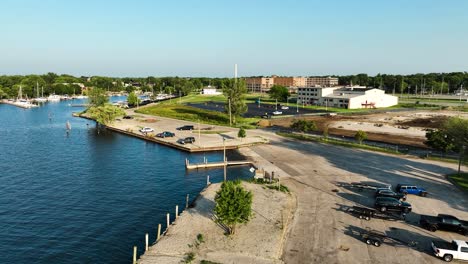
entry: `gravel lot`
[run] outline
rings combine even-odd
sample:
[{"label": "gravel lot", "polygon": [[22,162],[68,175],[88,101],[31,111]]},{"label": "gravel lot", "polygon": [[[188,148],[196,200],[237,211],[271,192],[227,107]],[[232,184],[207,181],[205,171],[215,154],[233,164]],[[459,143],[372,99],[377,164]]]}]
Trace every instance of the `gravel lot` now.
[{"label": "gravel lot", "polygon": [[[316,143],[306,143],[272,136],[270,138],[271,144],[252,147],[253,152],[269,161],[290,176],[287,180],[283,180],[297,196],[297,210],[287,239],[283,256],[284,263],[438,263],[442,262],[431,254],[430,241],[434,239],[443,239],[448,241],[454,239],[468,239],[459,234],[440,231],[433,233],[418,227],[419,215],[445,213],[454,215],[462,219],[468,220],[468,196],[446,180],[443,175],[455,172],[456,165],[389,155]],[[360,192],[351,188],[339,187],[352,182],[375,182],[395,185],[403,182],[416,184],[426,188],[429,193],[429,197],[409,196],[407,201],[413,205],[413,212],[408,215],[406,222],[375,219],[368,221],[358,219],[345,211],[348,206],[358,205],[372,207],[374,202],[373,192],[369,191]],[[379,247],[369,246],[363,242],[358,234],[368,229],[374,229],[385,233],[396,239]]]}]

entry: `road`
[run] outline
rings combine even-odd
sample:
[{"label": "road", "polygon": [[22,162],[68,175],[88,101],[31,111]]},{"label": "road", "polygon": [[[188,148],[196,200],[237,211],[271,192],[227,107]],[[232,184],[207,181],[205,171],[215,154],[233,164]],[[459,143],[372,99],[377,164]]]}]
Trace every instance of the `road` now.
[{"label": "road", "polygon": [[[419,214],[430,214],[447,213],[468,220],[468,197],[445,179],[443,175],[455,172],[456,165],[390,155],[309,142],[301,142],[270,135],[271,144],[252,147],[252,151],[266,159],[290,176],[284,183],[297,195],[297,209],[289,232],[287,236],[282,259],[287,263],[438,263],[441,261],[430,254],[430,240],[439,238],[447,240],[467,238],[458,234],[439,231],[433,233],[418,227]],[[395,185],[402,182],[413,183],[425,187],[430,193],[429,197],[409,196],[407,201],[413,205],[413,213],[409,214],[406,222],[373,219],[369,221],[361,220],[345,212],[346,207],[356,205],[373,207],[373,192],[359,192],[349,188],[339,187],[344,183],[370,181]],[[365,232],[368,228],[379,230],[396,239],[377,248],[363,243],[358,232]],[[413,243],[412,247],[407,245]]]}]

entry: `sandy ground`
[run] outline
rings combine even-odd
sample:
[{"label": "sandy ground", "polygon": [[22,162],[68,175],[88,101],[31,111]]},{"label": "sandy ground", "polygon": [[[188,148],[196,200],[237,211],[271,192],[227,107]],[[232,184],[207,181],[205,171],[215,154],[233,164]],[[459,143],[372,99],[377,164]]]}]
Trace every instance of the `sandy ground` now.
[{"label": "sandy ground", "polygon": [[[295,201],[293,195],[265,188],[261,185],[242,183],[246,189],[253,192],[253,216],[249,223],[239,226],[234,236],[226,236],[223,229],[213,221],[213,209],[215,205],[214,197],[221,184],[212,184],[202,192],[196,201],[196,206],[185,211],[181,215],[169,229],[165,237],[164,236],[142,256],[138,263],[144,264],[161,263],[181,263],[189,252],[195,253],[196,257],[194,263],[198,263],[202,260],[208,260],[220,263],[282,263],[281,258],[285,234],[295,206]],[[202,234],[205,242],[196,247],[197,234]]]},{"label": "sandy ground", "polygon": [[[297,207],[290,231],[287,237],[282,260],[287,263],[441,263],[439,259],[435,258],[430,251],[430,242],[434,239],[442,239],[447,241],[466,238],[459,234],[442,231],[430,232],[419,227],[418,221],[421,214],[435,215],[441,213],[451,214],[468,221],[468,196],[445,179],[444,175],[456,172],[456,165],[391,155],[310,142],[303,142],[272,136],[270,136],[270,144],[251,147],[251,157],[257,156],[282,170],[287,177],[283,181],[297,196]],[[407,221],[393,221],[374,219],[370,221],[361,220],[346,212],[347,208],[354,205],[373,207],[374,200],[372,191],[361,192],[344,186],[352,182],[371,182],[395,185],[403,182],[416,184],[425,187],[429,193],[429,197],[409,196],[407,201],[413,205],[413,212],[407,216]],[[387,241],[379,248],[365,244],[359,234],[373,228],[397,240]]]}]

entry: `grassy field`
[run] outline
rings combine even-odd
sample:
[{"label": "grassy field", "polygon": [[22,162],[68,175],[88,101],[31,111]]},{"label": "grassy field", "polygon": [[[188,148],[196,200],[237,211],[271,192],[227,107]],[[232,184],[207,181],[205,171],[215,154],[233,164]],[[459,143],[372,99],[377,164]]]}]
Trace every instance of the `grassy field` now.
[{"label": "grassy field", "polygon": [[[135,111],[138,113],[146,114],[171,118],[189,121],[215,125],[229,126],[229,117],[226,113],[214,111],[205,110],[177,103],[173,99],[173,102],[166,101],[166,102],[161,104],[145,107]],[[238,118],[237,123],[233,127],[255,128],[257,123],[259,119],[255,118]]]},{"label": "grassy field", "polygon": [[451,179],[454,183],[467,192],[468,192],[468,173],[459,173],[461,174],[456,174],[448,175],[449,179]]}]

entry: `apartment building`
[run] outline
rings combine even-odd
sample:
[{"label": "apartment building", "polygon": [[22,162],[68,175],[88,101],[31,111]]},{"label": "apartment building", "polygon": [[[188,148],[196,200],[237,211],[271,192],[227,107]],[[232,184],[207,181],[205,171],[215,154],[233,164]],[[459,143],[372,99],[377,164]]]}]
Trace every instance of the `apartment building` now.
[{"label": "apartment building", "polygon": [[305,85],[302,87],[314,87],[318,86],[323,87],[330,87],[337,86],[338,84],[338,78],[336,77],[332,77],[328,76],[330,77],[309,77],[305,78]]},{"label": "apartment building", "polygon": [[298,87],[298,104],[315,105],[350,109],[367,108],[372,108],[389,107],[398,104],[398,97],[385,94],[384,90],[356,86],[352,87]]},{"label": "apartment building", "polygon": [[245,79],[246,83],[247,89],[250,92],[255,92],[259,93],[268,92],[270,89],[274,84],[274,78],[272,77],[251,77]]},{"label": "apartment building", "polygon": [[281,85],[287,87],[305,87],[306,85],[306,78],[302,77],[283,77],[273,76],[274,80],[274,83],[277,85]]}]

